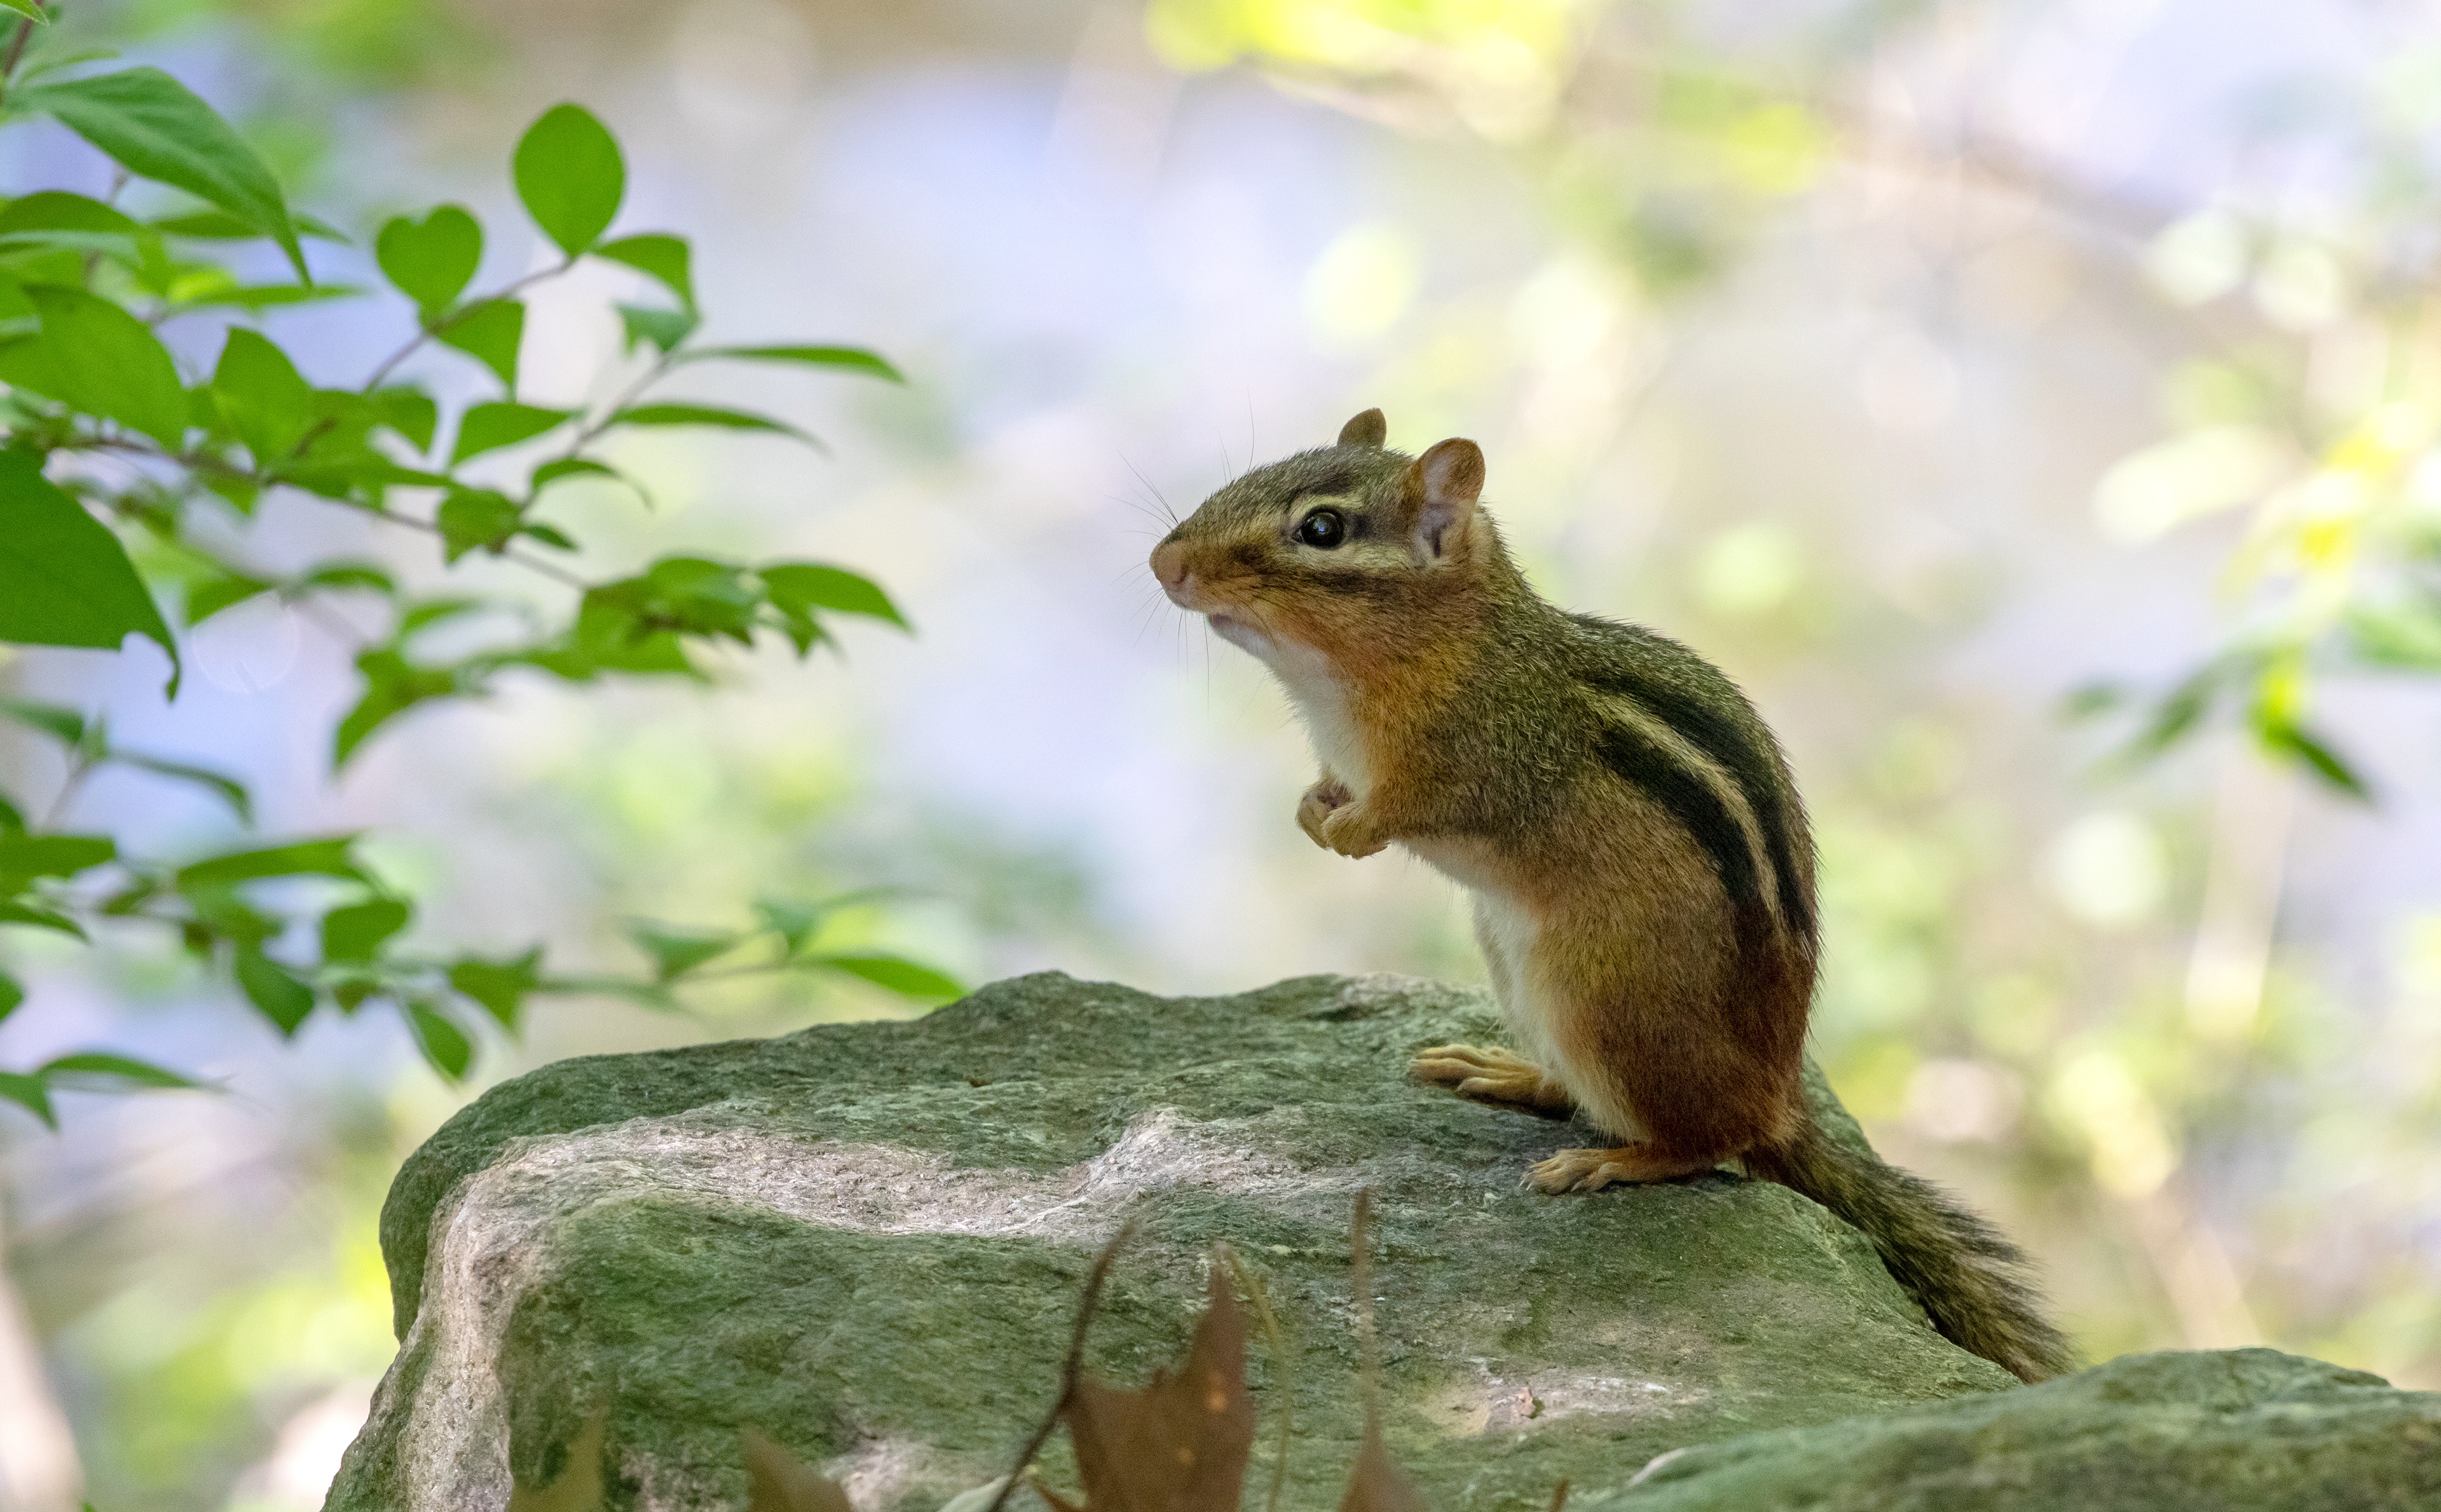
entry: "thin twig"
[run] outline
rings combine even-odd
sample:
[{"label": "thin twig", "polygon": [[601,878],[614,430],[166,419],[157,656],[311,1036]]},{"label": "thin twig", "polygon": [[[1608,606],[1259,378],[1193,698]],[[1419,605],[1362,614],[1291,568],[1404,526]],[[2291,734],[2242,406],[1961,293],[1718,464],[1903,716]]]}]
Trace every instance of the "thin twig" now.
[{"label": "thin twig", "polygon": [[1258,1274],[1241,1261],[1235,1251],[1224,1243],[1219,1248],[1239,1286],[1247,1292],[1261,1324],[1274,1367],[1274,1385],[1280,1400],[1279,1440],[1265,1512],[1277,1512],[1283,1496],[1290,1444],[1293,1423],[1291,1361],[1284,1334]]},{"label": "thin twig", "polygon": [[1352,1271],[1362,1375],[1359,1389],[1368,1421],[1378,1415],[1378,1353],[1372,1310],[1370,1249],[1371,1189],[1366,1187],[1358,1192],[1351,1235]]},{"label": "thin twig", "polygon": [[[36,23],[31,17],[20,20],[4,59],[0,59],[0,90],[4,90],[8,81],[11,81],[28,46]],[[41,0],[35,0],[39,9]]]},{"label": "thin twig", "polygon": [[1564,1476],[1556,1485],[1548,1512],[1564,1512],[1570,1492],[1571,1481]]},{"label": "thin twig", "polygon": [[1081,1374],[1082,1358],[1089,1326],[1107,1276],[1119,1252],[1134,1234],[1135,1220],[1128,1219],[1097,1256],[1089,1274],[1073,1327],[1071,1342],[1062,1365],[1060,1391],[1049,1413],[1031,1435],[985,1512],[1001,1512],[1020,1480],[1023,1477],[1067,1411]]},{"label": "thin twig", "polygon": [[70,768],[60,790],[41,822],[41,831],[53,832],[62,821],[86,779],[93,773],[97,764],[81,755],[72,759]]},{"label": "thin twig", "polygon": [[540,281],[565,274],[574,267],[577,260],[571,257],[563,263],[526,274],[492,294],[463,305],[442,319],[427,326],[420,323],[415,334],[374,368],[359,391],[368,394],[377,389],[384,379],[423,346],[479,310],[504,300]]},{"label": "thin twig", "polygon": [[679,359],[679,352],[674,348],[648,367],[644,373],[618,396],[596,420],[582,427],[563,455],[563,459],[576,458],[586,446],[597,438],[653,384],[671,371]]}]

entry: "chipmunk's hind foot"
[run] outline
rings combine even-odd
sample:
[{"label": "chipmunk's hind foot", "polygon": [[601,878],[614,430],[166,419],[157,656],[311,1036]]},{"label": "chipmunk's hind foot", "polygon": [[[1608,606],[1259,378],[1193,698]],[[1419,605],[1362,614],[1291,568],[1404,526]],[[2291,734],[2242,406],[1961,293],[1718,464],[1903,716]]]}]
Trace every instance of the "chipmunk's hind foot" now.
[{"label": "chipmunk's hind foot", "polygon": [[1709,1170],[1716,1162],[1660,1156],[1648,1144],[1634,1144],[1603,1149],[1564,1149],[1528,1169],[1524,1184],[1549,1195],[1596,1192],[1609,1185],[1663,1181]]},{"label": "chipmunk's hind foot", "polygon": [[1566,1118],[1576,1107],[1566,1089],[1530,1062],[1505,1049],[1451,1044],[1419,1051],[1411,1067],[1411,1073],[1428,1082],[1448,1086],[1460,1096],[1482,1103],[1514,1107],[1549,1118]]}]

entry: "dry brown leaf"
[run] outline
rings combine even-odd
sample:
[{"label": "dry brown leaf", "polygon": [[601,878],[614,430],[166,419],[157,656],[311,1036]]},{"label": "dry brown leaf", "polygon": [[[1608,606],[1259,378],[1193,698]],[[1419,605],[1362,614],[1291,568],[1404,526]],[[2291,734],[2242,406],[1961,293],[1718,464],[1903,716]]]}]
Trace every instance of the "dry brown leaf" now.
[{"label": "dry brown leaf", "polygon": [[851,1512],[851,1504],[842,1487],[802,1463],[786,1448],[750,1425],[741,1431],[745,1465],[749,1474],[750,1490],[748,1512]]},{"label": "dry brown leaf", "polygon": [[1377,1417],[1368,1414],[1365,1434],[1341,1507],[1341,1512],[1425,1512],[1425,1503],[1409,1477],[1389,1455]]},{"label": "dry brown leaf", "polygon": [[1185,1361],[1174,1376],[1163,1371],[1141,1392],[1122,1392],[1080,1377],[1067,1404],[1066,1418],[1091,1512],[1237,1512],[1256,1430],[1255,1412],[1245,1385],[1245,1328],[1221,1265],[1212,1267],[1209,1305],[1195,1332]]},{"label": "dry brown leaf", "polygon": [[599,1512],[604,1505],[604,1485],[601,1466],[609,1413],[605,1409],[592,1414],[567,1445],[565,1464],[556,1478],[541,1488],[513,1483],[507,1512]]}]

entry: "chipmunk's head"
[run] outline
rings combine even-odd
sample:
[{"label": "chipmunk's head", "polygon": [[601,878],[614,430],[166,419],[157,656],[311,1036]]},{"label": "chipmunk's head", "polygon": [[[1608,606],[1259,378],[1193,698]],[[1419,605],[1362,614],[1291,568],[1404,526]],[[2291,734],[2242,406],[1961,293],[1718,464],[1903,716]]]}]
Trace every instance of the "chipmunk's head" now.
[{"label": "chipmunk's head", "polygon": [[1399,621],[1426,612],[1474,577],[1473,567],[1498,553],[1496,535],[1475,507],[1486,473],[1481,450],[1470,440],[1445,439],[1416,458],[1385,447],[1386,423],[1381,409],[1367,409],[1346,423],[1335,445],[1310,450],[1247,472],[1214,494],[1160,543],[1151,555],[1151,568],[1173,603],[1205,617],[1219,635],[1277,666],[1291,647],[1302,647],[1343,664],[1379,650]]}]

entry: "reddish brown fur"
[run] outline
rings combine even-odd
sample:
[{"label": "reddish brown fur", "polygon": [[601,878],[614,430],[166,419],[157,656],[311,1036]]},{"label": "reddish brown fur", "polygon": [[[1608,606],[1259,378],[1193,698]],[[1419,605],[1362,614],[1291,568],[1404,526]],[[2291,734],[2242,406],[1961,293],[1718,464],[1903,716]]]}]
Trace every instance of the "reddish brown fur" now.
[{"label": "reddish brown fur", "polygon": [[[1445,441],[1415,459],[1385,449],[1380,412],[1351,419],[1339,442],[1257,470],[1217,493],[1156,549],[1151,565],[1172,599],[1270,664],[1304,716],[1323,768],[1297,817],[1316,843],[1357,857],[1397,841],[1475,892],[1479,939],[1506,1015],[1538,1056],[1453,1045],[1421,1052],[1415,1071],[1470,1096],[1558,1115],[1574,1107],[1620,1143],[1615,1149],[1560,1151],[1529,1177],[1544,1191],[1590,1191],[1613,1181],[1663,1180],[1744,1157],[1750,1173],[1792,1186],[1858,1225],[1944,1332],[2032,1380],[2064,1368],[2070,1353],[2018,1274],[2023,1257],[1985,1224],[1914,1179],[1831,1142],[1814,1122],[1802,1088],[1803,1045],[1817,956],[1812,843],[1792,778],[1767,729],[1726,676],[1667,638],[1556,610],[1532,593],[1475,501],[1485,469],[1472,441]],[[1307,532],[1325,513],[1336,523],[1328,540]]]}]

